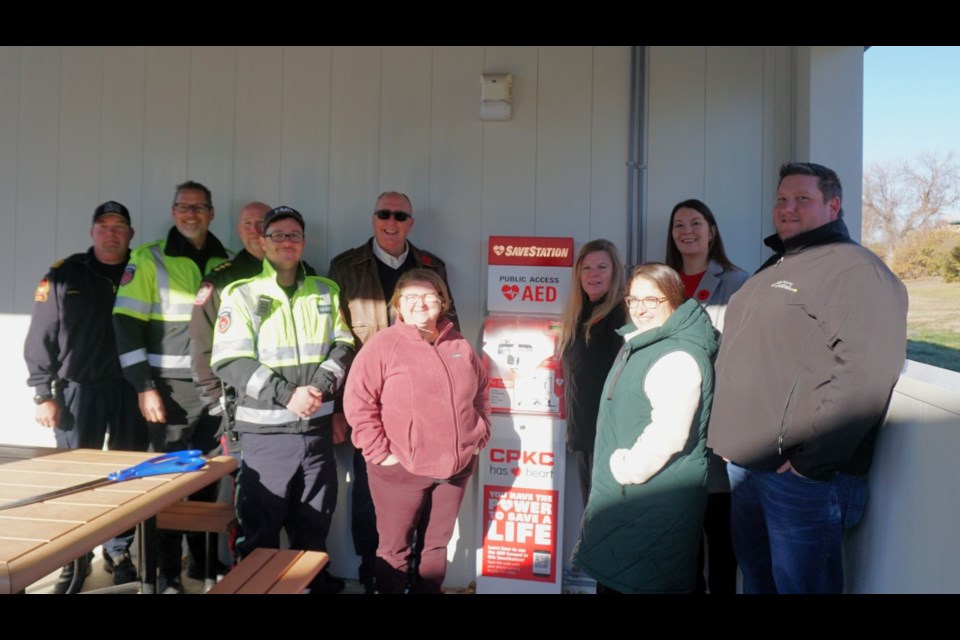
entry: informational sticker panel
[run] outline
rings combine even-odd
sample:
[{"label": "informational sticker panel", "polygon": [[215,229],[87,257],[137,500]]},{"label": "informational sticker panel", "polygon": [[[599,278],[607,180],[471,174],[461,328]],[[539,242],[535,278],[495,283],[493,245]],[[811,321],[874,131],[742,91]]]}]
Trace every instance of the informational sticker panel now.
[{"label": "informational sticker panel", "polygon": [[563,417],[565,413],[563,398],[564,386],[563,370],[556,352],[561,326],[556,317],[491,315],[485,321],[482,339],[483,360],[488,373],[491,408],[492,413],[519,413]]},{"label": "informational sticker panel", "polygon": [[572,279],[572,269],[574,256],[573,238],[544,237],[490,236],[488,250],[488,279],[487,308],[489,313],[524,314],[560,314],[566,302]]},{"label": "informational sticker panel", "polygon": [[493,416],[491,440],[481,454],[479,481],[478,519],[482,547],[477,555],[477,593],[560,593],[563,573],[562,541],[565,466],[563,451],[563,421],[534,416]]}]

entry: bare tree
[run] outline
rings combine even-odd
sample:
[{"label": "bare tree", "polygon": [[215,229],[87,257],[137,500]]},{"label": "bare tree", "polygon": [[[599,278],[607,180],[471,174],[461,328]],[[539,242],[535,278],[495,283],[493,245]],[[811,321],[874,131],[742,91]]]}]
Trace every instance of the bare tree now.
[{"label": "bare tree", "polygon": [[862,204],[863,238],[872,245],[882,247],[886,253],[885,258],[889,261],[898,247],[911,232],[935,226],[945,214],[954,212],[960,203],[960,166],[949,153],[945,156],[925,152],[912,161],[899,161],[872,165],[864,172]]}]

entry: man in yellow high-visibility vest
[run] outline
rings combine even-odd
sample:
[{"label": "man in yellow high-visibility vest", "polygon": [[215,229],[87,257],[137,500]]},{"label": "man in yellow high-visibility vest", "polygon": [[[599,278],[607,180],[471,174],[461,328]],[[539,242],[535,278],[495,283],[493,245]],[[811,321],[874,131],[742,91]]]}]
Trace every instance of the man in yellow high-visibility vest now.
[{"label": "man in yellow high-visibility vest", "polygon": [[[122,278],[113,311],[114,328],[120,361],[125,378],[131,382],[138,393],[139,409],[148,423],[151,450],[165,452],[196,448],[209,453],[217,448],[216,437],[219,420],[209,415],[192,380],[189,329],[193,303],[203,275],[229,258],[230,254],[208,228],[215,215],[210,189],[197,182],[189,181],[177,185],[171,211],[174,224],[165,239],[142,245],[133,251]],[[179,593],[183,591],[181,580],[181,535],[161,534],[159,560],[161,591]],[[190,534],[187,539],[194,567],[204,567],[203,534]],[[193,497],[205,500],[215,499],[218,485],[212,485]]]}]

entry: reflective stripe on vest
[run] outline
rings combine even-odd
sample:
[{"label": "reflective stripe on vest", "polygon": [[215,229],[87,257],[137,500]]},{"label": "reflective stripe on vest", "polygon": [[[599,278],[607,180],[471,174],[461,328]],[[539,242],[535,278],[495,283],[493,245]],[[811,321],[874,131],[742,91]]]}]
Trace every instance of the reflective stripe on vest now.
[{"label": "reflective stripe on vest", "polygon": [[121,367],[125,368],[147,360],[148,358],[147,352],[145,348],[140,348],[135,350],[124,353],[119,356]]},{"label": "reflective stripe on vest", "polygon": [[254,398],[258,398],[260,392],[268,381],[273,373],[273,371],[268,367],[261,365],[248,380],[245,391],[246,395],[250,396]]},{"label": "reflective stripe on vest", "polygon": [[165,262],[163,250],[158,244],[149,248],[156,265],[156,274],[158,293],[160,300],[159,304],[154,304],[151,313],[158,316],[167,321],[189,322],[192,314],[193,302],[173,303],[170,285],[170,276]]},{"label": "reflective stripe on vest", "polygon": [[164,369],[190,369],[192,365],[191,355],[180,355],[158,354],[150,353],[147,357],[149,364],[153,367]]},{"label": "reflective stripe on vest", "polygon": [[[272,426],[285,425],[298,422],[300,418],[292,412],[286,409],[261,409],[239,406],[236,410],[235,416],[236,420],[253,424]],[[334,406],[333,400],[322,403],[319,408],[306,419],[310,420],[332,414]]]}]

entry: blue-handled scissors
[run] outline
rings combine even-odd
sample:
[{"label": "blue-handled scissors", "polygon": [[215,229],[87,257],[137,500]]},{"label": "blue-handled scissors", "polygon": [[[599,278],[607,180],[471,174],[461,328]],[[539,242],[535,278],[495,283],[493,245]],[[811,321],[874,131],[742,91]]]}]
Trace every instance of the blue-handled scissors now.
[{"label": "blue-handled scissors", "polygon": [[202,468],[207,462],[200,450],[185,450],[165,454],[149,459],[134,466],[112,472],[104,478],[94,480],[0,505],[0,510],[13,508],[50,500],[75,493],[119,482],[156,475],[194,471]]}]

